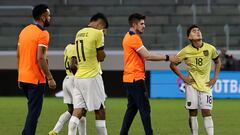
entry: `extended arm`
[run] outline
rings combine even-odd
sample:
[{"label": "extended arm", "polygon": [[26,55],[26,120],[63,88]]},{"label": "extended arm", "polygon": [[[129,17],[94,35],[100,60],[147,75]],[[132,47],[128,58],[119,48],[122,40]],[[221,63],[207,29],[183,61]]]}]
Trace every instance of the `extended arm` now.
[{"label": "extended arm", "polygon": [[166,61],[170,60],[168,61],[176,63],[178,62],[178,58],[175,56],[171,56],[160,54],[154,54],[150,52],[143,46],[142,48],[137,51],[142,57],[144,57],[145,60],[150,61]]}]

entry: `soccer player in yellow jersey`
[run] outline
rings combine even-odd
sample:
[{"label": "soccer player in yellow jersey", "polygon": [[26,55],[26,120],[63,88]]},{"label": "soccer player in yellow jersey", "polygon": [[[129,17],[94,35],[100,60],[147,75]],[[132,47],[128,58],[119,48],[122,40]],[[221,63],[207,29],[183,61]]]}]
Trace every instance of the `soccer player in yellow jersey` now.
[{"label": "soccer player in yellow jersey", "polygon": [[[76,47],[74,43],[70,43],[65,47],[64,54],[64,64],[67,76],[66,74],[66,76],[63,82],[63,95],[64,103],[67,104],[68,108],[68,110],[62,114],[61,115],[58,120],[53,130],[48,133],[50,135],[57,135],[61,130],[64,124],[70,119],[73,112],[73,103],[72,92],[74,88],[74,73],[75,75],[76,71],[78,69],[71,65],[77,64],[75,49]],[[78,126],[79,135],[86,135],[86,119],[85,115],[86,115],[85,113],[84,115],[80,120],[80,122]]]},{"label": "soccer player in yellow jersey", "polygon": [[[211,88],[215,83],[217,79],[220,69],[221,62],[219,56],[215,47],[207,43],[202,41],[202,34],[199,27],[197,25],[193,25],[187,29],[187,35],[191,43],[185,47],[177,54],[180,60],[186,64],[187,68],[188,75],[184,76],[178,68],[176,64],[172,63],[170,64],[170,68],[185,82],[186,96],[186,107],[189,111],[189,125],[191,129],[192,135],[198,135],[198,123],[197,119],[198,109],[201,109],[202,114],[204,122],[204,126],[207,133],[207,135],[214,135],[214,128],[211,111],[213,104],[213,98]],[[214,76],[210,80],[210,75],[212,60],[215,62]]]},{"label": "soccer player in yellow jersey", "polygon": [[75,79],[74,83],[75,87],[73,91],[73,99],[74,109],[73,114],[69,122],[68,135],[76,135],[77,125],[79,124],[79,120],[83,116],[84,108],[88,111],[94,111],[96,120],[96,127],[98,135],[107,135],[107,131],[105,121],[105,104],[104,104],[106,97],[102,77],[101,75],[102,73],[100,62],[104,60],[105,56],[104,47],[104,35],[103,30],[108,28],[108,22],[106,17],[101,13],[97,13],[91,17],[88,27],[82,29],[77,32],[75,40],[76,48],[77,60],[78,64],[77,67],[77,71],[75,75]]}]

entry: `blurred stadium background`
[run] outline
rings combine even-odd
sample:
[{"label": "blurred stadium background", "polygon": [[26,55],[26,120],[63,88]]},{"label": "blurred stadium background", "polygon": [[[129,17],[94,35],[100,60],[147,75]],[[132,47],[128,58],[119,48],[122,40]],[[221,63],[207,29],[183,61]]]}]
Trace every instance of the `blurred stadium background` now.
[{"label": "blurred stadium background", "polygon": [[[50,67],[57,82],[57,90],[53,92],[49,90],[46,91],[46,95],[51,97],[46,101],[53,101],[52,97],[57,92],[61,91],[61,85],[62,81],[65,76],[63,60],[63,50],[68,43],[74,41],[76,32],[81,28],[86,26],[91,16],[97,12],[102,12],[108,17],[110,25],[107,34],[105,44],[106,51],[108,56],[102,64],[104,72],[103,77],[107,94],[110,98],[108,111],[111,112],[111,108],[118,104],[113,97],[125,97],[125,92],[122,87],[123,51],[122,53],[121,41],[125,33],[129,28],[127,19],[131,13],[138,12],[147,15],[145,33],[142,35],[144,44],[149,50],[161,53],[174,54],[188,42],[186,38],[186,28],[192,24],[198,24],[201,28],[203,33],[204,41],[211,43],[218,49],[226,47],[233,56],[238,59],[240,58],[240,36],[240,0],[0,0],[0,74],[1,78],[0,97],[0,114],[8,115],[11,111],[7,103],[16,98],[11,97],[7,98],[2,96],[22,96],[21,91],[17,90],[17,84],[16,49],[17,45],[18,35],[21,29],[28,24],[33,22],[31,15],[31,11],[33,6],[40,3],[47,3],[51,9],[52,21],[49,31],[51,36],[49,52],[49,61]],[[183,107],[183,99],[184,94],[181,91],[182,82],[172,73],[169,70],[167,62],[147,62],[146,66],[147,72],[147,84],[152,98],[181,98],[177,100],[173,100],[177,105],[171,107],[178,109],[183,109],[178,112],[183,118],[179,124],[186,124],[177,128],[180,132],[171,132],[171,128],[165,132],[157,132],[165,135],[182,134],[189,134],[186,121],[188,116]],[[215,111],[217,115],[218,125],[223,128],[226,127],[230,129],[216,129],[218,135],[235,135],[240,133],[236,128],[235,113],[239,112],[235,104],[232,106],[226,106],[239,101],[238,99],[228,101],[226,98],[240,98],[240,72],[236,71],[228,71],[226,72],[221,72],[219,79],[214,89],[215,97],[225,99],[216,100],[219,110]],[[49,119],[44,114],[51,110],[46,102],[45,104],[46,108],[43,112],[43,117],[42,124],[37,134],[46,134],[52,127],[58,116],[65,108],[60,99],[55,99],[54,104],[60,105],[54,116],[50,116],[49,125],[45,125],[44,120]],[[0,131],[7,131],[6,135],[17,134],[21,132],[14,132],[8,133],[10,124],[8,120],[1,116],[0,121],[4,121],[0,127]],[[156,99],[152,99],[153,111],[162,110],[167,106],[158,106],[160,100]],[[221,109],[233,118],[223,120],[219,117],[224,117],[221,113]],[[119,110],[122,114],[126,106],[125,99],[118,98],[120,102],[125,103]],[[123,114],[118,119],[116,126],[119,131]],[[25,99],[20,97],[14,102],[12,107],[16,106],[19,102]],[[143,132],[141,128],[135,132],[131,132],[135,135]],[[153,117],[161,120],[161,116],[157,117],[159,113],[154,113]],[[16,125],[20,130],[23,123],[20,119],[20,123]],[[165,108],[166,114],[175,109]],[[225,122],[230,120],[234,121],[224,125],[221,121]],[[21,116],[24,118],[25,111],[23,109]],[[228,112],[232,107],[237,110]],[[140,121],[135,125],[142,125]],[[116,131],[109,131],[113,135]],[[153,125],[159,121],[154,120]],[[175,126],[174,121],[170,126]],[[164,123],[159,124],[160,128]],[[167,100],[163,100],[167,105]],[[23,102],[21,106],[26,106]],[[6,112],[1,113],[2,109]],[[156,130],[159,127],[155,126]]]}]

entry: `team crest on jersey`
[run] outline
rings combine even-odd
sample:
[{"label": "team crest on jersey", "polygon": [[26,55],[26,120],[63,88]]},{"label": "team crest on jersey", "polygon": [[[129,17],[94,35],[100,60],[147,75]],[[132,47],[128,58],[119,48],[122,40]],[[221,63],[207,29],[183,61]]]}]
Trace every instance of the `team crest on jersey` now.
[{"label": "team crest on jersey", "polygon": [[187,106],[191,106],[191,102],[187,102]]},{"label": "team crest on jersey", "polygon": [[209,51],[208,50],[204,50],[203,52],[204,56],[208,56],[209,55]]}]

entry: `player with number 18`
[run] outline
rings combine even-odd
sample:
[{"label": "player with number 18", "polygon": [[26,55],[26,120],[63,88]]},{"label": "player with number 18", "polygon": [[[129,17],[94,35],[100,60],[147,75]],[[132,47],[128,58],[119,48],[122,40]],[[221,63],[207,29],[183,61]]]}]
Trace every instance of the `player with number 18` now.
[{"label": "player with number 18", "polygon": [[[221,64],[219,56],[215,47],[207,43],[202,41],[202,34],[200,29],[197,25],[193,25],[187,29],[187,34],[188,38],[191,43],[182,49],[177,55],[182,62],[183,60],[187,67],[188,76],[184,76],[178,68],[176,64],[172,63],[170,64],[170,68],[185,82],[186,96],[186,107],[189,111],[189,125],[191,129],[192,135],[198,135],[198,121],[197,119],[198,109],[201,109],[205,128],[207,135],[214,135],[214,129],[211,111],[213,104],[213,98],[211,88],[215,83],[220,70],[220,66]],[[213,60],[215,64],[214,75],[210,80],[210,74],[212,62]]]}]

